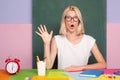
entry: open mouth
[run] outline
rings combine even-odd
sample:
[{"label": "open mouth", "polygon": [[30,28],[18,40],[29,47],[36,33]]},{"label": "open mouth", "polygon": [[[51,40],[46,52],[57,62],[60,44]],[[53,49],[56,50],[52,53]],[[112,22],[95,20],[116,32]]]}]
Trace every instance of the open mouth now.
[{"label": "open mouth", "polygon": [[71,27],[74,27],[74,25],[71,25]]}]

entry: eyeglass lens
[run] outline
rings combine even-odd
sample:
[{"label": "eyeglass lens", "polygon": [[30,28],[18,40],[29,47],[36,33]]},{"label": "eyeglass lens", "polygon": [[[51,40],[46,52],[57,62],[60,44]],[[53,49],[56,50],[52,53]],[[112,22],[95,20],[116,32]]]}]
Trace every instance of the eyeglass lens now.
[{"label": "eyeglass lens", "polygon": [[71,21],[72,19],[76,22],[79,20],[77,16],[72,17],[70,16],[65,16],[65,18],[67,21]]}]

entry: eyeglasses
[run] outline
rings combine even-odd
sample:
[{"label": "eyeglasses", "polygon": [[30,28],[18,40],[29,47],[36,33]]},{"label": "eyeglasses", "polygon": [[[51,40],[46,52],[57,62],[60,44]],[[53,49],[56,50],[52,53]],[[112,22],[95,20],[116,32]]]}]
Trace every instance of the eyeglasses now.
[{"label": "eyeglasses", "polygon": [[77,16],[72,17],[70,16],[65,16],[66,21],[68,21],[68,22],[72,20],[72,19],[76,22],[79,20]]}]

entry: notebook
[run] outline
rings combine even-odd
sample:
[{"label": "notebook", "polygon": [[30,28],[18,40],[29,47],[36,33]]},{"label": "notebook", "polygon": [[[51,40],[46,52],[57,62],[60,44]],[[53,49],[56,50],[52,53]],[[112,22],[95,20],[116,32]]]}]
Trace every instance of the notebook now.
[{"label": "notebook", "polygon": [[82,77],[98,77],[105,72],[102,70],[86,70],[80,73],[81,78]]}]

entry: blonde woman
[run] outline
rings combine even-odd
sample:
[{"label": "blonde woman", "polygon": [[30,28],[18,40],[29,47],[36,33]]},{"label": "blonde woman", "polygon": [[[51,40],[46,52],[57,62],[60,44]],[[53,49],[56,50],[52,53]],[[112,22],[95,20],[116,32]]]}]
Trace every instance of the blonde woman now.
[{"label": "blonde woman", "polygon": [[[64,11],[62,17],[60,31],[60,35],[56,35],[52,38],[53,31],[50,32],[50,35],[48,32],[45,25],[40,25],[38,28],[39,31],[37,32],[36,30],[36,32],[42,39],[44,43],[44,57],[46,57],[45,61],[47,66],[46,67],[47,69],[51,69],[55,60],[56,55],[58,55],[58,69],[62,69],[66,71],[75,71],[89,69],[99,69],[104,68],[106,67],[106,63],[102,55],[97,46],[96,41],[92,36],[85,34],[83,22],[81,13],[79,9],[75,6],[68,6]],[[97,63],[92,64],[88,64],[89,56],[90,58],[91,54],[93,54],[97,62]]]}]

